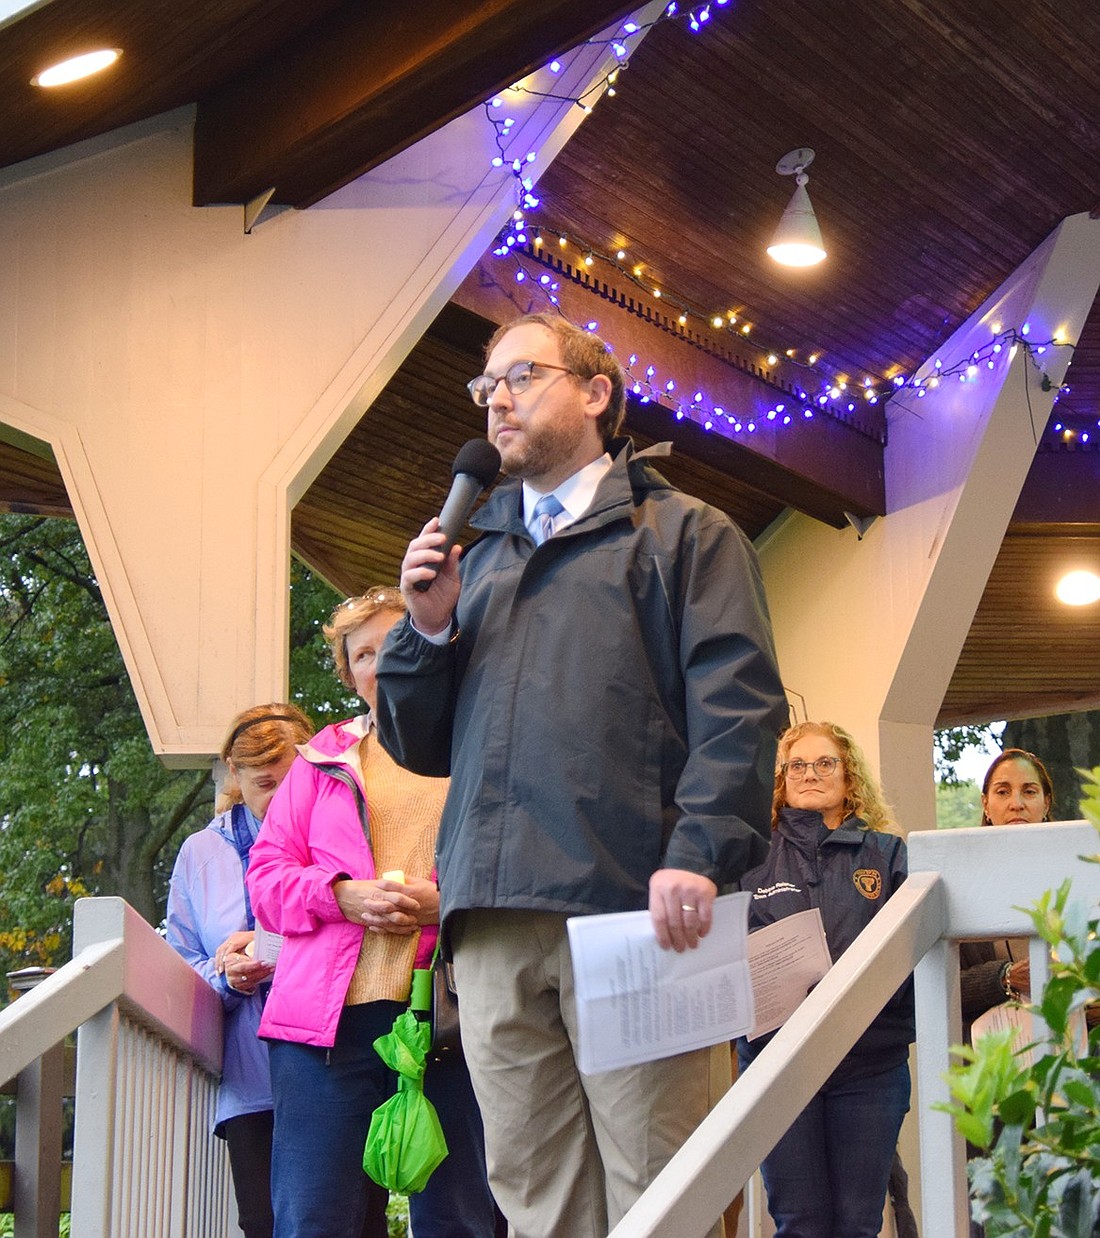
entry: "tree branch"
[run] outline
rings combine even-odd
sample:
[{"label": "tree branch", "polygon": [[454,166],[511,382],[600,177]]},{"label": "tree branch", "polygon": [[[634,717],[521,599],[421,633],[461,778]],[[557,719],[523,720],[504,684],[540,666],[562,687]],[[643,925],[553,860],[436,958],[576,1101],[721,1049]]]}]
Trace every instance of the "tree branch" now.
[{"label": "tree branch", "polygon": [[79,570],[59,553],[57,557],[65,564],[64,568],[33,551],[28,550],[23,552],[29,561],[87,593],[96,603],[106,617],[106,609],[98,584]]},{"label": "tree branch", "polygon": [[27,524],[17,528],[13,534],[0,540],[0,550],[6,550],[10,547],[15,546],[46,523],[46,518],[40,517],[32,520]]},{"label": "tree branch", "polygon": [[142,849],[152,859],[159,853],[181,826],[185,823],[209,782],[210,774],[208,770],[198,770],[194,779],[174,809],[156,830],[151,831]]}]

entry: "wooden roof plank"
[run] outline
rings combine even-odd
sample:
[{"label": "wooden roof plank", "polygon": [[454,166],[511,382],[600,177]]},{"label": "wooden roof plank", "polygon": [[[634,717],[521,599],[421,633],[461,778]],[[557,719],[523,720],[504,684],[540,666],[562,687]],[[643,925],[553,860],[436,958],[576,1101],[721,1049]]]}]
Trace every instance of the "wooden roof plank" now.
[{"label": "wooden roof plank", "polygon": [[269,59],[200,101],[196,120],[194,204],[246,202],[274,186],[273,204],[310,206],[632,10],[623,0],[547,0],[536,6],[517,0],[485,0],[477,5],[455,5],[452,0],[423,0],[411,7],[406,0],[346,0],[327,17]]}]

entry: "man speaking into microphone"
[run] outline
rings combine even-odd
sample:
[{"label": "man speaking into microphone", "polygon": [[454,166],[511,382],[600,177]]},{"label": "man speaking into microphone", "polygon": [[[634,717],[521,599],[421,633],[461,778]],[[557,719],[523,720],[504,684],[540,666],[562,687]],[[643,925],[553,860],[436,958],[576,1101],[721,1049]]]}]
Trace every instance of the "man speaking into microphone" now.
[{"label": "man speaking into microphone", "polygon": [[378,664],[378,724],[382,742],[399,762],[418,773],[452,777],[437,844],[442,920],[453,956],[467,1058],[483,1116],[492,1189],[517,1238],[604,1238],[707,1113],[709,1099],[707,1050],[585,1077],[576,1070],[572,1043],[576,1027],[566,920],[571,915],[649,908],[659,944],[681,952],[708,933],[716,891],[762,860],[766,851],[777,734],[788,721],[763,590],[752,546],[725,514],[674,489],[652,465],[668,445],[640,452],[618,435],[626,409],[622,368],[599,338],[551,315],[528,315],[498,330],[487,346],[485,372],[467,384],[507,476],[470,522],[481,535],[462,558],[433,517],[408,547],[400,576],[409,616],[392,630]]}]

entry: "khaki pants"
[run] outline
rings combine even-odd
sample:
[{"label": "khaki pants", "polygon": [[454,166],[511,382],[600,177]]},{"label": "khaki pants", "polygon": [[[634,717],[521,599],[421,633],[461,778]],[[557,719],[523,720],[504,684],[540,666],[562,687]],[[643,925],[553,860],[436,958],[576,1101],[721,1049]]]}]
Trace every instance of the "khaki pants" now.
[{"label": "khaki pants", "polygon": [[515,1238],[604,1238],[706,1115],[710,1103],[709,1049],[585,1077],[576,1068],[573,1050],[577,1032],[572,974],[564,915],[531,911],[475,910],[455,914],[451,932],[465,1052],[484,1121],[490,1185]]}]

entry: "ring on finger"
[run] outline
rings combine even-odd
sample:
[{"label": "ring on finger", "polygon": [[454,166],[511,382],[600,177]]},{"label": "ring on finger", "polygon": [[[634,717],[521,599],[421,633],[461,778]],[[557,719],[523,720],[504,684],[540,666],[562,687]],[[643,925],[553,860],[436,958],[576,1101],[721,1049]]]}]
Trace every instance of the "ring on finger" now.
[{"label": "ring on finger", "polygon": [[681,910],[686,913],[689,912],[697,912],[697,907],[693,905],[681,904]]}]

